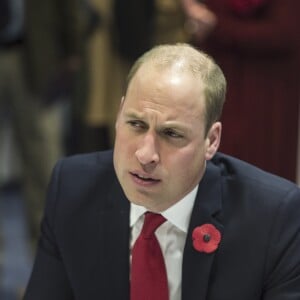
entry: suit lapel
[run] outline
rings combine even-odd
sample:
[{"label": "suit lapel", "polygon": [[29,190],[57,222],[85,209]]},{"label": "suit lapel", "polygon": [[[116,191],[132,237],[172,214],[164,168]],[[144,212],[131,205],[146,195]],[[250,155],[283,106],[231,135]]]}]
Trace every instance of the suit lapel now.
[{"label": "suit lapel", "polygon": [[101,251],[100,255],[106,259],[103,270],[100,271],[105,283],[105,295],[106,299],[126,300],[129,299],[129,236],[130,232],[129,227],[129,203],[121,189],[121,187],[116,183],[108,194],[107,197],[107,206],[105,209],[101,209],[100,214],[100,225],[101,247]]},{"label": "suit lapel", "polygon": [[217,251],[209,254],[195,250],[193,247],[192,238],[192,233],[195,227],[200,226],[206,223],[213,224],[222,234],[223,226],[220,222],[221,212],[221,177],[220,170],[215,166],[210,163],[209,162],[204,176],[200,183],[191,218],[183,256],[182,277],[182,300],[202,300],[206,299],[207,291],[208,286],[213,263]]}]

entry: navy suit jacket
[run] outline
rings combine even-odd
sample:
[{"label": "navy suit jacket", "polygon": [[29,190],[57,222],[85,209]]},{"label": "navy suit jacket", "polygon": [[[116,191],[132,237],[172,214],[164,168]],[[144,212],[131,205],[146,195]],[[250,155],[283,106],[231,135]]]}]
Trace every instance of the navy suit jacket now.
[{"label": "navy suit jacket", "polygon": [[[288,181],[272,175],[231,157],[218,153],[207,165],[206,173],[200,183],[191,218],[183,256],[182,275],[182,300],[300,300],[300,191],[296,185]],[[41,229],[41,236],[31,277],[24,300],[94,300],[129,300],[129,241],[130,237],[129,218],[130,205],[123,192],[115,174],[112,161],[112,151],[81,155],[63,159],[56,165],[49,188],[45,211]],[[197,251],[193,248],[191,235],[194,228],[205,223],[211,223],[222,233],[221,242],[217,250],[210,254]]]}]

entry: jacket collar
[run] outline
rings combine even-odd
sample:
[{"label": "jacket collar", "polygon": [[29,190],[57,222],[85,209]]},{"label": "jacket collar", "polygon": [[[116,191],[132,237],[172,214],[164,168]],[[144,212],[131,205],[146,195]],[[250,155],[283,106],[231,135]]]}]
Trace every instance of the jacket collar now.
[{"label": "jacket collar", "polygon": [[106,261],[104,269],[98,271],[105,275],[105,296],[108,299],[123,300],[129,299],[129,239],[130,235],[129,218],[129,213],[130,205],[121,188],[116,179],[109,192],[105,195],[106,207],[101,209],[99,217],[100,221],[99,228],[99,234],[102,238],[101,253],[99,253]]},{"label": "jacket collar", "polygon": [[218,250],[209,254],[197,251],[193,248],[192,237],[192,233],[195,228],[206,223],[213,224],[222,234],[223,230],[223,226],[221,223],[222,193],[221,184],[221,176],[220,169],[211,163],[208,163],[206,171],[200,183],[191,218],[183,257],[182,278],[182,300],[206,299],[207,289],[209,283],[212,266],[215,256]]}]

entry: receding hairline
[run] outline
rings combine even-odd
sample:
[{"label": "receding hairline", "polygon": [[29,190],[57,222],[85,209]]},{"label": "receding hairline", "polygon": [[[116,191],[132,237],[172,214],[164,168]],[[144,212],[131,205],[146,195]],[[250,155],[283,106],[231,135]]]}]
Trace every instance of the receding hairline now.
[{"label": "receding hairline", "polygon": [[212,68],[215,66],[215,62],[210,56],[203,52],[196,49],[190,45],[182,43],[171,45],[168,44],[156,46],[144,54],[135,62],[130,71],[128,75],[127,80],[126,91],[131,81],[141,67],[145,65],[155,68],[159,70],[163,70],[167,69],[174,68],[181,72],[188,72],[194,76],[203,79],[210,70]]},{"label": "receding hairline", "polygon": [[221,69],[211,56],[200,50],[188,44],[180,43],[169,45],[171,44],[160,45],[153,48],[140,57],[133,65],[128,75],[124,94],[126,97],[127,90],[132,80],[136,75],[141,67],[145,66],[145,68],[153,68],[159,71],[165,71],[170,70],[187,74],[193,76],[203,89],[205,105],[205,133],[207,134],[212,124],[220,119],[226,96],[226,88],[227,86],[226,79]]}]

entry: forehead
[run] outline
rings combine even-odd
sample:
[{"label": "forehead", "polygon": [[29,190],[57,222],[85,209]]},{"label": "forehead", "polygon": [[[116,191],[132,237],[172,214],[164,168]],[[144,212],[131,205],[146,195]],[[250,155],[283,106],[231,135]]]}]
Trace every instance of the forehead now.
[{"label": "forehead", "polygon": [[204,102],[203,84],[200,78],[196,76],[186,69],[184,69],[179,65],[175,64],[167,68],[163,68],[152,65],[148,63],[142,65],[130,82],[126,95],[129,100],[134,100],[137,102],[151,101],[153,103],[175,107],[190,108],[194,109],[199,107],[203,108]]}]

